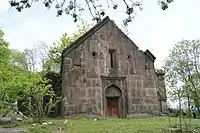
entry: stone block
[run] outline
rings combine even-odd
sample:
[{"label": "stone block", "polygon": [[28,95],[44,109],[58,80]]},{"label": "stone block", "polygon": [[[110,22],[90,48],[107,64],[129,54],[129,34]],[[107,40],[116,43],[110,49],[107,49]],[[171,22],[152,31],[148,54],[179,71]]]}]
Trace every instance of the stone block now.
[{"label": "stone block", "polygon": [[96,97],[97,100],[100,100],[102,95],[101,93],[97,92],[95,97]]},{"label": "stone block", "polygon": [[88,97],[94,97],[96,93],[96,89],[92,88],[88,88]]},{"label": "stone block", "polygon": [[10,117],[3,117],[1,118],[0,119],[0,124],[8,124],[12,122],[12,118]]},{"label": "stone block", "polygon": [[130,74],[136,74],[135,71],[135,69],[134,68],[130,68],[129,71]]},{"label": "stone block", "polygon": [[98,109],[101,109],[101,106],[102,104],[100,100],[99,102],[97,102]]},{"label": "stone block", "polygon": [[87,72],[87,77],[90,78],[98,78],[98,74],[96,72],[95,67],[90,68]]},{"label": "stone block", "polygon": [[137,87],[138,88],[142,87],[141,86],[141,80],[138,80],[136,81]]},{"label": "stone block", "polygon": [[141,95],[140,89],[139,87],[136,91],[136,95],[139,96]]},{"label": "stone block", "polygon": [[92,106],[88,106],[86,111],[89,113],[93,113],[93,107]]},{"label": "stone block", "polygon": [[74,105],[68,105],[66,109],[66,111],[70,113],[71,112],[72,113],[76,112],[76,106]]},{"label": "stone block", "polygon": [[142,96],[145,97],[146,95],[146,90],[144,89],[142,89]]},{"label": "stone block", "polygon": [[136,96],[136,92],[135,88],[131,88],[131,93],[132,97],[136,97],[137,95]]},{"label": "stone block", "polygon": [[132,98],[132,104],[140,104],[141,103],[141,99],[139,98]]}]

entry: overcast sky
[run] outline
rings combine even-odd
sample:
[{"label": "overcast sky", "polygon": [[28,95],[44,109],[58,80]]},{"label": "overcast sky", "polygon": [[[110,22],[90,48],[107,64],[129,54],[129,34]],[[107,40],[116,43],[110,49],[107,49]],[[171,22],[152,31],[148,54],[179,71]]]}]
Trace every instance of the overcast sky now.
[{"label": "overcast sky", "polygon": [[[132,23],[130,23],[128,28],[130,33],[131,33],[130,37],[136,44],[140,49],[144,50],[148,49],[157,57],[155,64],[156,66],[160,66],[163,59],[165,59],[168,54],[169,49],[173,47],[175,43],[183,39],[195,39],[199,38],[200,32],[200,20],[199,16],[200,10],[200,1],[198,0],[178,0],[174,0],[174,2],[170,4],[168,9],[166,11],[162,11],[158,5],[156,0],[143,0],[143,4],[144,9],[138,13]],[[10,42],[10,47],[15,48],[21,50],[32,47],[34,45],[39,41],[44,41],[51,46],[54,41],[58,41],[62,34],[66,32],[70,34],[76,31],[76,25],[79,23],[74,23],[71,17],[64,15],[61,17],[56,17],[56,11],[52,9],[50,10],[45,9],[43,5],[38,3],[31,8],[19,13],[12,9],[9,9],[9,5],[6,0],[0,0],[0,28],[1,26],[6,34],[5,39]],[[121,27],[122,22],[124,14],[123,10],[119,11],[109,11],[107,15],[120,27]],[[84,15],[85,20],[92,20],[88,15]],[[87,22],[91,24],[91,21]]]}]

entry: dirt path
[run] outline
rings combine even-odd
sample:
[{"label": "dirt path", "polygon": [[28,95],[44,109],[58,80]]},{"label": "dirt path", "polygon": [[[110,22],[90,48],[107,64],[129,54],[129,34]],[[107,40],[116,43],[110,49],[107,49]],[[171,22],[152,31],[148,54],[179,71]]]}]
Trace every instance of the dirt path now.
[{"label": "dirt path", "polygon": [[[0,133],[27,133],[27,131],[25,129],[21,128],[0,128]],[[56,131],[53,131],[53,133],[66,133],[68,132],[62,131],[58,131],[60,130]]]},{"label": "dirt path", "polygon": [[0,133],[26,133],[26,130],[22,128],[0,128]]}]

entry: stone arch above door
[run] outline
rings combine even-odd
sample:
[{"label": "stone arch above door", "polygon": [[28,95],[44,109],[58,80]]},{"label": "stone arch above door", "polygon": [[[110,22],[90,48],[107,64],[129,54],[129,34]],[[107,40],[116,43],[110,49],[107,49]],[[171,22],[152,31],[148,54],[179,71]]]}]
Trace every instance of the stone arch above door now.
[{"label": "stone arch above door", "polygon": [[112,85],[108,87],[107,87],[105,91],[105,95],[106,107],[105,106],[106,110],[105,110],[106,112],[106,116],[109,117],[118,117],[122,116],[122,93],[119,87],[115,86],[116,85]]},{"label": "stone arch above door", "polygon": [[102,116],[107,117],[107,114],[108,100],[110,101],[118,99],[119,107],[119,113],[120,117],[125,117],[126,115],[126,110],[128,106],[127,99],[127,91],[125,85],[125,77],[115,77],[109,76],[111,77],[105,76],[101,76],[102,82],[102,99],[103,97],[102,106]]},{"label": "stone arch above door", "polygon": [[121,92],[120,88],[115,85],[110,85],[112,86],[107,87],[105,91],[105,96],[108,97],[118,97],[122,96],[122,92]]}]

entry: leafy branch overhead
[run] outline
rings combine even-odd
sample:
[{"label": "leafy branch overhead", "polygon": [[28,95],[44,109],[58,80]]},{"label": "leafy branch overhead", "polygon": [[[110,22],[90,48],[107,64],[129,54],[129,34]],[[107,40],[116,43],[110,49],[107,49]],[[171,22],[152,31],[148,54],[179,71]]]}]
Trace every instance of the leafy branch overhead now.
[{"label": "leafy branch overhead", "polygon": [[[17,11],[21,12],[24,9],[29,8],[36,2],[42,2],[46,8],[50,8],[53,7],[57,9],[57,16],[62,16],[60,15],[66,14],[72,16],[75,22],[81,17],[79,17],[85,9],[84,5],[88,6],[87,7],[86,9],[89,10],[90,15],[92,16],[94,21],[98,22],[101,21],[102,17],[106,15],[105,6],[107,6],[108,8],[112,8],[115,10],[119,10],[118,8],[119,2],[120,4],[122,3],[126,7],[126,11],[125,13],[127,16],[128,17],[124,20],[123,21],[124,25],[126,25],[130,22],[131,22],[134,17],[135,13],[135,11],[137,8],[142,9],[142,2],[138,1],[130,0],[119,0],[118,4],[116,1],[117,0],[104,0],[100,2],[99,0],[85,0],[81,1],[75,0],[13,0],[9,1],[11,7],[15,7]],[[166,10],[168,8],[168,4],[174,1],[172,0],[157,0],[159,5],[161,6],[162,10]]]}]

